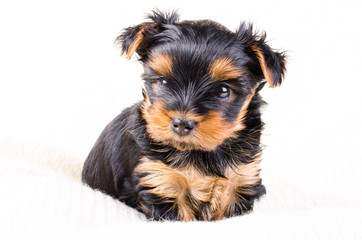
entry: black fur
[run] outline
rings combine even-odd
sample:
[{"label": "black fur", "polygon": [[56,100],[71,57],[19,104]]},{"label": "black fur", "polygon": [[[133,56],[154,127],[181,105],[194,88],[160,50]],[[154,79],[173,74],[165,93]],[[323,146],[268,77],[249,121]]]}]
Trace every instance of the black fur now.
[{"label": "black fur", "polygon": [[[144,100],[126,109],[105,128],[90,153],[84,165],[82,180],[93,188],[98,189],[145,213],[147,217],[157,220],[165,219],[180,220],[175,206],[164,199],[147,192],[148,188],[141,185],[139,181],[143,176],[134,171],[143,156],[153,160],[160,160],[166,164],[171,164],[165,159],[178,159],[172,166],[178,168],[191,165],[206,175],[224,177],[224,172],[227,167],[233,167],[238,164],[252,162],[257,154],[261,152],[260,137],[263,126],[260,116],[260,109],[264,102],[258,93],[265,83],[260,63],[251,46],[257,46],[264,54],[267,66],[273,74],[273,87],[281,84],[285,69],[285,59],[284,54],[272,50],[265,42],[265,34],[255,34],[250,24],[242,24],[235,33],[210,20],[178,22],[178,14],[174,12],[166,14],[156,11],[149,16],[150,21],[126,29],[116,40],[125,54],[135,41],[139,32],[143,30],[143,39],[136,51],[144,68],[143,80],[145,84],[144,94],[152,104],[159,99],[165,102],[167,111],[188,111],[202,116],[212,111],[220,111],[226,122],[235,120],[248,94],[255,93],[248,107],[244,122],[245,128],[237,132],[237,138],[228,138],[214,150],[208,151],[198,149],[182,151],[169,144],[152,140],[146,128],[146,121],[142,113],[142,105]],[[208,71],[211,61],[224,56],[232,58],[243,73],[242,78],[216,81],[210,77]],[[150,57],[162,52],[174,56],[173,60],[172,77],[159,76],[148,64]],[[256,185],[252,186],[253,194],[245,194],[242,206],[238,206],[232,215],[238,215],[251,211],[255,199],[265,194],[265,189],[260,180]],[[221,88],[226,86],[232,93],[234,99],[227,102],[217,97]],[[203,210],[209,203],[205,202],[199,209],[195,209],[196,219],[205,220],[202,216]],[[140,205],[146,206],[147,212]],[[155,85],[159,92],[154,91]]]}]

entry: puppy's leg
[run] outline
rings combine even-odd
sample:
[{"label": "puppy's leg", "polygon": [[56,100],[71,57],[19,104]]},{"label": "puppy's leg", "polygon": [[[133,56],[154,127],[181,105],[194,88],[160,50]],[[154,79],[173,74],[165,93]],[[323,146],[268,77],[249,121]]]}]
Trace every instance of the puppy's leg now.
[{"label": "puppy's leg", "polygon": [[195,219],[194,211],[190,202],[191,201],[190,196],[191,196],[187,180],[183,174],[179,171],[170,167],[158,160],[150,160],[146,158],[143,158],[135,170],[136,176],[139,180],[139,186],[138,184],[140,210],[146,214],[149,218],[159,220],[165,219],[172,220],[180,220],[189,221]]},{"label": "puppy's leg", "polygon": [[228,168],[225,173],[225,178],[220,178],[215,181],[212,197],[210,204],[210,209],[213,214],[212,219],[216,220],[237,215],[241,215],[251,211],[255,200],[265,194],[265,187],[261,184],[262,180],[259,176],[259,171],[258,165],[260,161],[257,159],[252,162],[240,164],[234,168]]}]

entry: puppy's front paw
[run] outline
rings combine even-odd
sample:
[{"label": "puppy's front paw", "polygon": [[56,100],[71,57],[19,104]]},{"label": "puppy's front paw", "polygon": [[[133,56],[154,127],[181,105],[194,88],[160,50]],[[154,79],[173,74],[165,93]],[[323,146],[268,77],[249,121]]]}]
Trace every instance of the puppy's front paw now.
[{"label": "puppy's front paw", "polygon": [[137,189],[139,196],[139,209],[146,214],[149,218],[157,220],[167,219],[172,220],[179,220],[188,221],[195,220],[195,214],[191,204],[190,191],[186,177],[179,171],[163,163],[159,160],[155,161],[144,158],[135,170],[136,176],[139,180]]},{"label": "puppy's front paw", "polygon": [[138,193],[139,201],[138,210],[145,214],[148,219],[157,221],[164,220],[181,220],[178,215],[178,210],[174,199],[163,198],[155,194],[151,193],[152,189],[146,188],[140,184],[137,188],[144,189]]}]

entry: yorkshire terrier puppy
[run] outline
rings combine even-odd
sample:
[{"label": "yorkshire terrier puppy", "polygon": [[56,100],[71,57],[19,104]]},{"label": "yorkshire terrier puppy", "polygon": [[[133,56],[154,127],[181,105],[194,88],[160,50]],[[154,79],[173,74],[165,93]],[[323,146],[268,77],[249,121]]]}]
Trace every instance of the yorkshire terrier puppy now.
[{"label": "yorkshire terrier puppy", "polygon": [[85,162],[82,177],[83,182],[112,196],[145,214],[151,220],[217,220],[246,213],[252,210],[254,201],[260,198],[266,192],[259,174],[259,165],[261,158],[260,138],[262,127],[260,108],[264,103],[259,93],[266,82],[270,87],[281,85],[285,70],[285,54],[271,49],[265,42],[265,34],[258,34],[253,31],[251,24],[243,24],[234,32],[219,24],[209,20],[180,22],[176,12],[166,14],[156,11],[148,16],[151,20],[132,27],[126,28],[116,40],[129,60],[136,51],[144,68],[142,77],[144,81],[143,100],[126,109],[105,127]]}]

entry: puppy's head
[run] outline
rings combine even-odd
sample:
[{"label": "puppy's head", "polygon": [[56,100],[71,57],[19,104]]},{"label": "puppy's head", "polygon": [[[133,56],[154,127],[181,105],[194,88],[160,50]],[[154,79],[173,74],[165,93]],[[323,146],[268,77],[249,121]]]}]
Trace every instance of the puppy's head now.
[{"label": "puppy's head", "polygon": [[136,52],[139,56],[144,68],[143,78],[145,82],[143,110],[143,116],[147,124],[147,130],[152,139],[174,147],[181,151],[188,150],[194,150],[213,151],[227,139],[235,137],[245,127],[243,123],[250,103],[258,86],[265,81],[272,87],[280,85],[282,81],[285,69],[285,58],[283,54],[272,50],[265,42],[265,34],[259,35],[254,33],[251,25],[242,24],[236,32],[232,32],[221,25],[212,21],[187,21],[179,22],[177,13],[164,14],[154,11],[149,17],[150,21],[126,29],[117,39],[128,59]]}]

